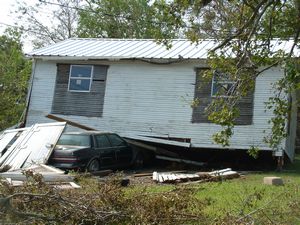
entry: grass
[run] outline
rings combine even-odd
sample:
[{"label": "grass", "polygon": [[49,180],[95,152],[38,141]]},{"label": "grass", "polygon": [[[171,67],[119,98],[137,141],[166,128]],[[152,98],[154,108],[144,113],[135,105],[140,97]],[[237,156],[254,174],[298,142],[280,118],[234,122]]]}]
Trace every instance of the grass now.
[{"label": "grass", "polygon": [[[273,210],[277,210],[283,214],[290,209],[292,201],[300,199],[300,155],[297,155],[293,164],[288,165],[283,172],[266,172],[253,174],[249,174],[239,179],[230,180],[216,183],[208,183],[197,185],[199,189],[196,194],[196,197],[207,202],[204,212],[209,218],[218,218],[226,216],[225,214],[240,215],[249,213],[260,208],[267,210],[272,206]],[[267,176],[272,176],[281,177],[284,182],[284,186],[263,185],[263,178]],[[296,217],[292,220],[293,224],[300,224],[300,217],[297,213]]]},{"label": "grass", "polygon": [[[235,218],[239,218],[250,213],[252,215],[252,219],[260,224],[271,224],[276,222],[279,224],[300,224],[300,155],[297,155],[293,164],[290,164],[285,167],[283,172],[277,172],[273,171],[258,173],[248,174],[238,179],[228,180],[220,182],[216,182],[202,183],[188,186],[192,187],[196,190],[195,197],[204,203],[203,206],[202,213],[213,222],[216,218],[222,221],[222,217],[225,221],[230,216]],[[263,178],[267,176],[272,176],[281,177],[284,182],[284,186],[263,185]],[[156,186],[147,187],[147,191],[152,192],[171,190],[175,185],[158,185]]]}]

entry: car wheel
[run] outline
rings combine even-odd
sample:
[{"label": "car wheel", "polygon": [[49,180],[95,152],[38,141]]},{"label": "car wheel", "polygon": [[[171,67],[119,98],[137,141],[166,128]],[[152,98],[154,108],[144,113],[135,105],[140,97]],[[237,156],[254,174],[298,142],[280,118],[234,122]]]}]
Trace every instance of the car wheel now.
[{"label": "car wheel", "polygon": [[138,152],[134,161],[134,168],[140,169],[141,168],[144,166],[144,157],[142,153],[140,151],[139,154]]},{"label": "car wheel", "polygon": [[93,159],[92,162],[91,160],[87,167],[87,171],[90,172],[92,172],[99,171],[100,167],[100,164],[98,160],[97,159]]}]

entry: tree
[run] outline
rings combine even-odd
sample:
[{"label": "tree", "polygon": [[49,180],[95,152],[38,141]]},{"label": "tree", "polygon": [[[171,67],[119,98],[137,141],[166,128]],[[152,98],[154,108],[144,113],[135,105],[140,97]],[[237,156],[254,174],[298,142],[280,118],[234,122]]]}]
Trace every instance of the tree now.
[{"label": "tree", "polygon": [[177,25],[171,20],[173,17],[168,16],[168,14],[156,9],[148,0],[116,0],[112,1],[108,0],[58,0],[54,1],[41,0],[33,6],[29,6],[26,2],[19,2],[17,13],[19,20],[16,24],[27,36],[33,38],[33,45],[37,48],[73,37],[112,38],[153,38],[157,39],[178,37],[180,33],[173,33],[170,29]]},{"label": "tree", "polygon": [[50,2],[42,0],[38,0],[40,1],[33,6],[28,5],[26,2],[18,2],[18,9],[16,13],[19,19],[16,24],[27,36],[33,38],[33,44],[35,48],[41,47],[64,40],[68,38],[76,37],[77,26],[78,18],[78,11],[80,4],[81,0],[58,0],[55,2]]},{"label": "tree", "polygon": [[[237,105],[238,100],[252,91],[255,83],[255,78],[260,75],[263,71],[275,66],[279,66],[285,69],[284,77],[275,84],[277,91],[275,97],[271,98],[267,107],[273,110],[275,116],[269,121],[272,125],[272,133],[268,135],[265,140],[275,151],[286,135],[286,128],[285,123],[288,116],[291,102],[288,101],[286,97],[293,91],[300,87],[300,75],[299,60],[295,58],[294,52],[295,48],[299,48],[300,18],[300,0],[202,0],[184,1],[176,0],[172,1],[156,0],[154,5],[164,13],[169,13],[175,25],[173,31],[174,33],[178,32],[178,27],[182,30],[188,38],[195,42],[201,41],[201,38],[213,38],[219,42],[210,52],[208,60],[211,70],[205,75],[208,79],[212,78],[214,71],[219,71],[230,76],[230,80],[235,81],[235,85],[231,88],[230,93],[231,97],[226,99],[219,95],[211,104],[207,109],[208,116],[211,121],[220,125],[224,128],[213,136],[214,141],[228,147],[231,135],[233,134],[234,120],[240,114]],[[285,52],[280,49],[274,51],[271,41],[275,38],[282,40],[292,39],[293,43],[288,52]]]},{"label": "tree", "polygon": [[170,38],[178,37],[178,34],[169,32],[168,25],[165,18],[156,14],[155,8],[151,5],[149,0],[117,0],[113,1],[107,0],[86,0],[87,6],[79,12],[80,15],[78,31],[78,36],[82,37],[115,38],[153,38],[160,39],[162,36]]},{"label": "tree", "polygon": [[25,107],[25,102],[27,91],[27,82],[30,74],[31,68],[31,62],[25,59],[22,52],[22,46],[20,42],[20,33],[16,32],[17,31],[8,30],[4,35],[0,36],[0,106],[0,131],[15,124],[19,122]]}]

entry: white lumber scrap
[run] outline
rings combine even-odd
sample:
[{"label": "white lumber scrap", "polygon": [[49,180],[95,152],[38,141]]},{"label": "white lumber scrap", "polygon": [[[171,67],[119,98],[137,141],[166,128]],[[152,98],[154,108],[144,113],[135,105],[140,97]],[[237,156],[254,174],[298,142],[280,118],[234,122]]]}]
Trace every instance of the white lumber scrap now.
[{"label": "white lumber scrap", "polygon": [[72,187],[76,189],[77,188],[81,188],[81,186],[73,182],[69,182],[69,183],[71,186]]},{"label": "white lumber scrap", "polygon": [[238,177],[240,176],[238,172],[230,170],[232,169],[230,168],[226,168],[228,169],[219,170],[208,173],[210,176],[215,177],[220,177],[229,179]]},{"label": "white lumber scrap", "polygon": [[218,176],[230,171],[232,171],[232,169],[230,168],[225,168],[227,169],[218,170],[207,173],[212,176]]},{"label": "white lumber scrap", "polygon": [[237,172],[233,171],[229,168],[226,169],[220,170],[219,170],[204,174],[208,176],[203,176],[203,173],[183,174],[179,173],[167,172],[153,172],[153,180],[158,182],[160,183],[164,183],[187,182],[192,180],[193,181],[199,180],[206,179],[221,177],[229,179],[230,178],[235,178],[240,176]]},{"label": "white lumber scrap", "polygon": [[160,183],[169,182],[184,181],[192,179],[200,179],[200,176],[197,174],[183,174],[168,172],[155,172],[157,171],[153,172],[153,179],[154,181],[158,181]]}]

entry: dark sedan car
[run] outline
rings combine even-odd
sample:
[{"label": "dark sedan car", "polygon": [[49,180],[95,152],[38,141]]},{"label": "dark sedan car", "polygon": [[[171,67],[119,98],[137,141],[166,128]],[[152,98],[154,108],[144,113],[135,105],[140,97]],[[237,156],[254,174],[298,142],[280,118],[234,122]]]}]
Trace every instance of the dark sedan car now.
[{"label": "dark sedan car", "polygon": [[75,133],[64,133],[60,138],[49,160],[49,164],[58,168],[70,170],[79,170],[96,171],[100,169],[115,168],[120,168],[127,167],[136,163],[142,163],[141,154],[133,150],[124,139],[116,134],[112,133],[87,132]]}]

